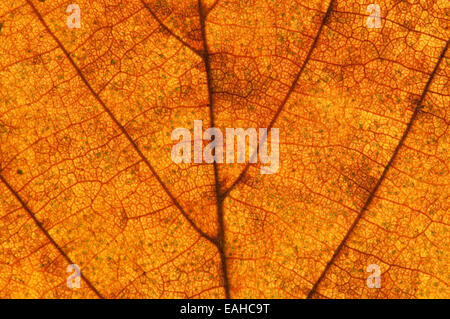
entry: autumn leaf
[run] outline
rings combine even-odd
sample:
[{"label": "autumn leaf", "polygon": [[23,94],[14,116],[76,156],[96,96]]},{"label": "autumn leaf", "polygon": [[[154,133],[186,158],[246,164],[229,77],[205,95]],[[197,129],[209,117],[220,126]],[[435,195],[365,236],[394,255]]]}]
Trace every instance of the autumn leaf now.
[{"label": "autumn leaf", "polygon": [[[75,1],[81,11],[80,28],[69,28],[67,8],[71,1],[2,0],[0,10],[0,298],[450,298],[450,133],[449,2],[444,0],[402,1],[379,1],[380,16],[371,16],[372,1],[273,1],[185,0]],[[261,163],[173,163],[171,131],[179,127],[193,130],[194,120],[202,120],[204,128],[279,128],[279,170],[273,174],[260,174]],[[81,272],[80,288],[68,288],[68,265],[78,265]],[[379,288],[369,285],[373,267],[380,269]]]}]

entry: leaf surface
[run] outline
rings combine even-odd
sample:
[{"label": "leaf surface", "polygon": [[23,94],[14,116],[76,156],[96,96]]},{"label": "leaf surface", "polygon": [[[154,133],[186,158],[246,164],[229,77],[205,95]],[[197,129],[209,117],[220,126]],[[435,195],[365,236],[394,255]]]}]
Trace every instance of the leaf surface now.
[{"label": "leaf surface", "polygon": [[[1,298],[449,298],[450,265],[449,78],[449,7],[447,1],[385,1],[381,4],[382,27],[371,29],[366,26],[368,1],[269,1],[143,0],[98,2],[78,0],[82,15],[80,30],[67,28],[67,1],[2,1],[0,5],[0,292]],[[280,169],[274,174],[261,175],[260,164],[175,164],[171,158],[171,132],[178,127],[193,129],[194,120],[203,120],[203,128],[280,128]],[[80,265],[82,276],[81,289],[67,288],[68,264]],[[380,265],[381,289],[367,287],[368,265]]]}]

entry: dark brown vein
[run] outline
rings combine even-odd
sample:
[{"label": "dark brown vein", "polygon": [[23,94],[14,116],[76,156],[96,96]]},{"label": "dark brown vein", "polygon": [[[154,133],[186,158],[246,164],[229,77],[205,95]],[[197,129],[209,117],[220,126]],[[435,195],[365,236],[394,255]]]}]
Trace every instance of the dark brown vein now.
[{"label": "dark brown vein", "polygon": [[152,16],[158,23],[162,28],[186,47],[199,56],[202,57],[198,51],[193,47],[176,34],[164,24],[162,20],[158,18],[158,17],[144,0],[141,0],[141,2]]},{"label": "dark brown vein", "polygon": [[[225,244],[226,240],[225,238],[224,219],[223,200],[221,200],[221,187],[219,179],[218,166],[215,160],[213,162],[213,166],[215,181],[215,189],[217,210],[218,230],[217,247],[221,260],[221,265],[223,280],[223,285],[225,292],[226,299],[230,298],[230,291],[228,273],[225,251]],[[201,54],[204,62],[207,82],[209,105],[209,109],[210,123],[211,127],[215,127],[214,102],[212,77],[211,72],[210,55],[207,41],[206,30],[206,17],[207,13],[206,9],[203,5],[201,0],[198,0],[198,6],[201,29],[201,33],[203,45],[203,51]]]},{"label": "dark brown vein", "polygon": [[[77,264],[70,259],[70,258],[52,237],[35,215],[18,193],[17,193],[0,172],[0,179],[23,207],[29,216],[43,233],[51,243],[59,252],[69,264]],[[85,276],[81,270],[80,276],[88,286],[99,298],[104,299],[103,295],[99,292],[86,276]]]},{"label": "dark brown vein", "polygon": [[174,204],[179,210],[195,230],[203,237],[212,242],[215,242],[210,236],[205,233],[195,224],[184,210],[157,173],[146,157],[139,148],[136,143],[129,134],[121,123],[117,119],[111,110],[106,105],[89,83],[80,69],[76,64],[68,52],[56,36],[52,32],[30,0],[27,1],[33,9],[35,13],[50,35],[51,35],[72,65],[81,79],[94,97],[101,105],[106,113],[107,113],[122,133],[128,140],[138,154],[150,170]]},{"label": "dark brown vein", "polygon": [[306,298],[312,298],[317,291],[319,285],[345,245],[350,236],[357,225],[372,202],[378,189],[385,178],[386,175],[396,158],[408,135],[420,112],[423,107],[422,104],[424,100],[441,62],[444,58],[450,42],[449,39],[444,47],[432,72],[428,80],[412,116],[411,117],[403,134],[392,155],[376,184],[370,193],[369,196],[364,205],[351,226],[337,248],[318,279],[313,286]]},{"label": "dark brown vein", "polygon": [[[290,87],[287,93],[268,126],[267,132],[270,132],[271,128],[273,127],[279,116],[293,92],[311,57],[313,52],[316,47],[323,28],[329,19],[331,15],[334,5],[335,0],[331,0],[327,9],[326,13],[325,13],[315,37],[306,57],[300,69]],[[231,191],[240,183],[251,165],[251,163],[247,163],[247,164],[236,180],[234,182],[221,196],[222,199],[226,198]],[[254,153],[250,158],[254,158],[258,151],[261,141],[259,141],[256,149]]]},{"label": "dark brown vein", "polygon": [[[197,233],[204,238],[214,244],[216,244],[216,240],[204,232],[198,227],[184,210],[178,201],[170,191],[155,170],[146,157],[142,152],[121,123],[117,119],[112,112],[106,105],[96,92],[93,89],[80,69],[71,57],[69,52],[65,48],[57,37],[52,32],[44,20],[42,16],[30,0],[27,1],[42,24],[58,45],[74,68],[80,78],[89,90],[94,98],[96,99],[113,121],[130,143],[136,152],[150,170],[165,192],[184,217]],[[43,231],[42,225],[38,224]]]}]

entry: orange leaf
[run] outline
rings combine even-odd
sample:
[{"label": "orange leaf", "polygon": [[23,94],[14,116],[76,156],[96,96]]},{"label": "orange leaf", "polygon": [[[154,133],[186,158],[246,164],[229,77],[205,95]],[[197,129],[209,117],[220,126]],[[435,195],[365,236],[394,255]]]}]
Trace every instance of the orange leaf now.
[{"label": "orange leaf", "polygon": [[[133,0],[100,2],[77,0],[78,9],[61,0],[2,0],[0,9],[0,298],[449,298],[450,264],[449,77],[449,1],[431,0],[414,3],[391,1],[380,2],[318,1]],[[261,175],[262,163],[176,163],[171,159],[172,133],[177,127],[193,130],[195,120],[201,120],[204,128],[279,128],[279,170]],[[68,283],[79,267],[81,281],[78,289]]]}]

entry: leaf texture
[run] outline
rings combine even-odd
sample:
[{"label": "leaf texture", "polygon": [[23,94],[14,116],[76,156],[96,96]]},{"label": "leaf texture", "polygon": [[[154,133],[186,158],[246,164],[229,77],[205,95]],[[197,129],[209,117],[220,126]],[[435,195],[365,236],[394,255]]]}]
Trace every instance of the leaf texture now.
[{"label": "leaf texture", "polygon": [[[70,29],[66,26],[68,1],[2,0],[0,10],[0,297],[5,298],[450,298],[450,194],[449,147],[450,99],[449,4],[446,0],[381,1],[382,28],[371,29],[366,26],[368,1],[164,0],[96,1],[76,0],[82,11],[81,29]],[[280,168],[276,174],[260,175],[260,164],[175,164],[171,158],[171,133],[176,127],[193,128],[194,120],[202,120],[204,128],[280,128]],[[80,265],[82,277],[80,289],[69,289],[66,284],[69,264]],[[367,265],[378,264],[381,270],[381,289],[367,287]]]}]

